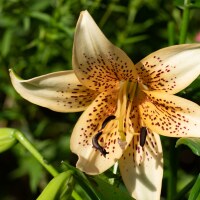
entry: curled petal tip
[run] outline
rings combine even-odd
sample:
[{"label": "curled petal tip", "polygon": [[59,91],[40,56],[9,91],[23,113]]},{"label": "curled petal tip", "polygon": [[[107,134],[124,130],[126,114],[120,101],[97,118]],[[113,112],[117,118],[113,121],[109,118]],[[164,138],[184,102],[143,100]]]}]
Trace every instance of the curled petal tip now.
[{"label": "curled petal tip", "polygon": [[9,74],[12,82],[13,84],[15,80],[17,80],[20,81],[18,80],[23,81],[23,79],[17,75],[13,69],[11,67],[9,70]]}]

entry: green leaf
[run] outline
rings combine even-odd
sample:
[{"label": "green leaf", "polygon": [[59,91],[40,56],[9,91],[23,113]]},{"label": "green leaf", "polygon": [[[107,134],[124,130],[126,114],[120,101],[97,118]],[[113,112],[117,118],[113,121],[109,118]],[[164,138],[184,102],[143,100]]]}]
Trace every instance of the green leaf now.
[{"label": "green leaf", "polygon": [[39,200],[65,200],[70,198],[68,197],[70,197],[74,187],[74,179],[72,175],[73,174],[71,170],[69,170],[60,174],[50,181],[49,183],[38,198],[36,199]]},{"label": "green leaf", "polygon": [[29,17],[24,17],[23,21],[23,25],[24,31],[29,31],[31,25],[31,21]]},{"label": "green leaf", "polygon": [[88,179],[85,174],[76,168],[70,165],[66,162],[63,161],[62,163],[68,170],[72,170],[74,173],[74,178],[75,178],[77,182],[89,196],[92,200],[100,200],[100,199],[94,189],[93,186]]},{"label": "green leaf", "polygon": [[51,16],[45,13],[40,12],[36,11],[34,11],[29,14],[32,18],[35,18],[44,22],[45,22],[49,23],[51,20]]},{"label": "green leaf", "polygon": [[40,10],[39,11],[46,9],[50,6],[51,6],[51,1],[47,0],[43,0],[41,1],[33,1],[29,2],[31,10],[38,10],[36,11]]},{"label": "green leaf", "polygon": [[130,37],[126,39],[125,39],[123,43],[126,44],[130,44],[139,42],[147,39],[149,37],[146,35],[141,35],[139,36]]},{"label": "green leaf", "polygon": [[182,144],[184,144],[188,146],[192,151],[193,153],[199,156],[200,156],[200,138],[180,138],[176,143],[176,147],[177,147]]},{"label": "green leaf", "polygon": [[121,200],[121,199],[126,200],[133,200],[129,193],[120,186],[112,185],[99,176],[87,176],[83,173],[77,169],[71,166],[65,162],[61,162],[68,168],[74,171],[74,176],[77,181],[80,185],[87,193],[91,198],[93,200],[97,199],[100,200],[106,200],[110,199]]},{"label": "green leaf", "polygon": [[0,128],[0,153],[5,151],[7,150],[14,145],[17,141],[14,136],[15,129],[9,128]]},{"label": "green leaf", "polygon": [[189,197],[189,199],[187,200],[196,200],[200,199],[200,174],[199,174],[195,183],[192,189],[191,190]]},{"label": "green leaf", "polygon": [[13,33],[14,32],[10,29],[7,29],[3,36],[1,48],[1,50],[3,57],[7,56],[8,52],[9,54],[12,39]]},{"label": "green leaf", "polygon": [[115,186],[117,185],[112,185],[107,182],[99,177],[97,176],[93,176],[95,177],[90,177],[91,183],[95,187],[93,187],[96,192],[97,193],[99,198],[102,200],[112,199],[119,200],[123,199],[124,200],[133,200],[133,199],[128,192],[124,191],[122,188]]}]

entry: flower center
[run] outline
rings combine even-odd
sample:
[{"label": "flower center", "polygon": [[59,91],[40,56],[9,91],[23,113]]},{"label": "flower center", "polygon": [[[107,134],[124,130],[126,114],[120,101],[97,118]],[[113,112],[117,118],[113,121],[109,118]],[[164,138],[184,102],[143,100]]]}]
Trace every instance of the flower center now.
[{"label": "flower center", "polygon": [[[113,128],[117,128],[119,134],[118,143],[122,149],[126,149],[125,148],[127,144],[126,137],[127,132],[135,132],[132,130],[130,130],[131,126],[130,115],[132,104],[136,95],[137,87],[137,83],[135,83],[127,81],[124,81],[120,83],[120,87],[118,93],[117,108],[114,114],[108,116],[103,122],[99,131],[98,132],[92,139],[93,148],[94,148],[101,152],[104,157],[106,157],[106,153],[107,155],[108,153],[105,149],[100,143],[101,143],[102,133],[105,137]],[[112,121],[114,122],[110,123],[108,123]]]},{"label": "flower center", "polygon": [[130,112],[132,107],[132,103],[136,94],[137,88],[137,83],[126,81],[125,82],[121,82],[120,87],[119,93],[118,97],[117,108],[115,115],[116,115],[116,119],[118,119],[118,125],[119,129],[118,130],[120,137],[119,141],[118,142],[122,149],[123,148],[126,146],[126,132],[129,131],[130,126],[129,124]]}]

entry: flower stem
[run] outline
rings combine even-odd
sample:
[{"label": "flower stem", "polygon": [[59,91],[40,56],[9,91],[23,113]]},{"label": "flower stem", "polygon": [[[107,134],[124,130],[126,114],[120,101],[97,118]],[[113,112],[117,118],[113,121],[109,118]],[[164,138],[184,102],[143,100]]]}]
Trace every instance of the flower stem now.
[{"label": "flower stem", "polygon": [[184,3],[183,17],[182,20],[180,32],[179,44],[181,44],[185,43],[187,35],[188,26],[189,22],[190,10],[189,3],[190,5],[190,0],[185,0]]},{"label": "flower stem", "polygon": [[37,150],[26,138],[21,132],[17,131],[16,131],[14,135],[17,140],[34,156],[47,171],[54,177],[58,175],[59,174],[54,167],[47,163],[47,162]]},{"label": "flower stem", "polygon": [[169,21],[168,24],[168,45],[170,46],[175,44],[175,36],[174,31],[175,33],[174,28],[175,30],[174,22],[173,21]]}]

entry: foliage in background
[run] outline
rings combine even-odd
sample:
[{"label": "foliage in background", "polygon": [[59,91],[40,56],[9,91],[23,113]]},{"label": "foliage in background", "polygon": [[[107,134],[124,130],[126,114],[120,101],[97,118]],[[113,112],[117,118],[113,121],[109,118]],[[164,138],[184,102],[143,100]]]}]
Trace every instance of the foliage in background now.
[{"label": "foliage in background", "polygon": [[[62,159],[72,166],[76,163],[76,156],[71,154],[69,147],[69,139],[74,125],[80,114],[63,114],[53,112],[44,108],[38,107],[22,99],[14,90],[11,85],[7,69],[12,68],[24,78],[29,78],[55,71],[71,69],[71,62],[73,38],[74,30],[80,11],[87,9],[105,34],[113,43],[124,50],[135,63],[148,54],[158,49],[169,45],[173,41],[178,44],[182,15],[183,1],[179,0],[175,1],[139,0],[128,0],[124,1],[116,0],[41,0],[0,0],[0,105],[1,109],[0,114],[0,127],[13,127],[23,132],[26,136],[36,147],[44,157],[60,171],[65,168],[61,163]],[[17,144],[10,150],[0,154],[0,161],[1,165],[0,176],[0,199],[5,200],[17,199],[24,200],[22,199],[30,200],[35,198],[39,195],[51,178],[36,160],[21,146]],[[162,196],[167,197],[167,179],[172,170],[174,176],[177,180],[177,190],[179,191],[195,178],[199,172],[200,164],[199,158],[193,154],[185,147],[181,145],[175,159],[179,158],[174,164],[174,169],[171,169],[169,165],[171,159],[168,153],[171,147],[170,153],[174,153],[175,144],[174,139],[162,138],[165,166]],[[195,42],[196,36],[200,31],[200,13],[198,9],[199,1],[195,0],[192,5],[195,8],[191,10],[191,15],[187,40],[187,43]],[[199,78],[178,95],[200,104],[200,78]],[[100,176],[102,178],[91,182],[101,184],[102,180],[108,181],[108,177],[112,179],[113,175],[109,171]],[[117,183],[124,189],[119,174],[116,174],[115,178]],[[88,198],[83,189],[76,186],[81,195]],[[181,199],[187,199],[187,195]]]}]

